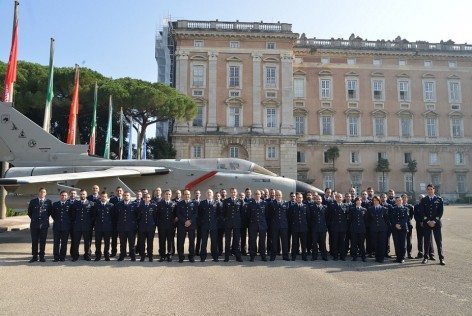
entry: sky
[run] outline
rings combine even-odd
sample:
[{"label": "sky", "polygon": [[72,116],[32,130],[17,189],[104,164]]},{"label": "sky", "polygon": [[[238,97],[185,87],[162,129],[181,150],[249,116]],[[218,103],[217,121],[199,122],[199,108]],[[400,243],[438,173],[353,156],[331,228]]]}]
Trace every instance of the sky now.
[{"label": "sky", "polygon": [[[157,66],[154,54],[155,36],[164,18],[196,20],[209,20],[253,22],[258,21],[292,23],[292,31],[305,34],[310,38],[349,38],[351,33],[370,40],[393,39],[398,35],[411,41],[422,40],[433,42],[451,39],[458,43],[472,43],[472,0],[333,0],[329,1],[307,0],[278,1],[272,0],[202,0],[198,1],[180,0],[21,0],[19,10],[19,59],[47,65],[49,58],[49,38],[55,37],[55,65],[72,67],[76,64],[96,70],[108,77],[117,78],[128,76],[153,82],[157,81]],[[14,0],[0,0],[0,60],[6,62],[9,56]]]}]

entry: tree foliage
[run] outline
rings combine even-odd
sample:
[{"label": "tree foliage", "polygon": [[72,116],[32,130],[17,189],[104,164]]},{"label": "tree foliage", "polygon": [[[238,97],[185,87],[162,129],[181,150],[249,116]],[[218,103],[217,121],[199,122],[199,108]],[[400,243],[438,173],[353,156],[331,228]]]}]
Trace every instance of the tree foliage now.
[{"label": "tree foliage", "polygon": [[381,172],[382,174],[382,186],[381,191],[386,191],[385,174],[386,173],[390,172],[389,163],[388,159],[380,157],[378,160],[375,171],[377,172]]},{"label": "tree foliage", "polygon": [[148,157],[152,159],[171,159],[175,158],[176,155],[176,151],[170,142],[166,141],[163,137],[160,137],[156,138],[152,138],[148,139],[147,144],[148,153]]},{"label": "tree foliage", "polygon": [[[325,154],[327,159],[332,162],[332,167],[334,173],[336,171],[335,164],[336,159],[340,157],[339,148],[336,146],[332,146],[327,149]],[[335,177],[333,177],[333,190],[335,187]]]}]

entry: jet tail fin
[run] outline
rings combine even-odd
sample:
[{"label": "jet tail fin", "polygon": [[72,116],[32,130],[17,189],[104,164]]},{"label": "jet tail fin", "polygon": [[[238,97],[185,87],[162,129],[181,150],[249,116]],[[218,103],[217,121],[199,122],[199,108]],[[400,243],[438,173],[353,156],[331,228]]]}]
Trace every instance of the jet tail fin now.
[{"label": "jet tail fin", "polygon": [[34,164],[38,165],[51,163],[51,164],[63,161],[80,160],[84,159],[89,160],[98,159],[88,155],[88,145],[73,145],[65,144],[49,133],[45,131],[39,126],[14,108],[12,103],[8,103],[0,102],[0,161],[7,161],[17,166]]}]

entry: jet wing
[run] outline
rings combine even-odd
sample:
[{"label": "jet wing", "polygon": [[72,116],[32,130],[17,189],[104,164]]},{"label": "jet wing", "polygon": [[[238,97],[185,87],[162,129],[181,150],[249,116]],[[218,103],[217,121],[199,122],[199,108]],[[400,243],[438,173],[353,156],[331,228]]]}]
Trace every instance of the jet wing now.
[{"label": "jet wing", "polygon": [[138,176],[167,174],[171,171],[167,168],[159,167],[114,167],[104,170],[69,173],[53,174],[6,178],[0,178],[0,186],[15,186],[19,185],[49,182],[59,182],[79,180],[87,179],[104,178],[117,177]]}]

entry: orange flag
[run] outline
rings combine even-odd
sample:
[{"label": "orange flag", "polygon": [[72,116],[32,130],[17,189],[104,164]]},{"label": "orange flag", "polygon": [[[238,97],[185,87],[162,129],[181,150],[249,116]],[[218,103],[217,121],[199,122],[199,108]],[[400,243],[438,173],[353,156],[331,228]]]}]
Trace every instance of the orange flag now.
[{"label": "orange flag", "polygon": [[15,1],[13,27],[11,48],[7,70],[5,77],[3,98],[4,102],[12,102],[13,98],[13,90],[14,82],[16,81],[17,65],[18,38],[18,5],[19,5],[18,1]]},{"label": "orange flag", "polygon": [[68,123],[68,127],[67,144],[75,145],[76,133],[77,121],[77,117],[79,109],[79,76],[80,78],[79,72],[79,68],[77,64],[76,66],[75,81],[70,110],[69,118]]}]

